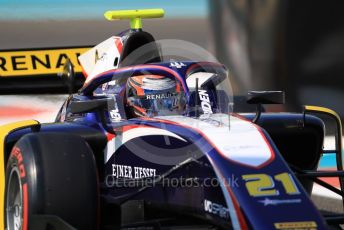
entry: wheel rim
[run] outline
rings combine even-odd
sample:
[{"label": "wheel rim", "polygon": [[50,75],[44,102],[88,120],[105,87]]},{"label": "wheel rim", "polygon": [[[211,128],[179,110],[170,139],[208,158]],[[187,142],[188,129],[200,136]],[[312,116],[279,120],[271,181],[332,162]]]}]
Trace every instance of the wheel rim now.
[{"label": "wheel rim", "polygon": [[22,191],[22,187],[19,174],[20,175],[19,171],[17,167],[13,167],[11,170],[8,183],[6,199],[6,210],[7,230],[19,230],[22,228],[23,218],[23,211],[22,213],[23,208]]}]

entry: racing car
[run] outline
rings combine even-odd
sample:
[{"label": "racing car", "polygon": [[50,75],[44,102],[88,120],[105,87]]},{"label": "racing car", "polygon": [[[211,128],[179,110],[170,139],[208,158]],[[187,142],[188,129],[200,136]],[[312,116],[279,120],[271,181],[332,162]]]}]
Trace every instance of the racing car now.
[{"label": "racing car", "polygon": [[[1,152],[3,156],[0,161],[1,179],[0,229],[12,230],[17,229],[240,229],[325,229],[338,226],[344,219],[343,215],[325,214],[317,209],[310,198],[314,181],[338,194],[343,196],[343,166],[341,150],[342,127],[338,114],[329,109],[315,106],[305,106],[301,113],[267,113],[263,107],[267,104],[283,104],[285,99],[284,93],[280,91],[249,91],[246,102],[257,107],[254,113],[238,113],[233,110],[236,100],[230,85],[230,71],[223,65],[215,61],[210,61],[202,55],[197,57],[176,54],[174,50],[185,50],[191,47],[177,45],[164,54],[166,44],[157,42],[152,35],[142,29],[142,18],[160,18],[165,14],[161,8],[140,10],[109,11],[104,14],[108,20],[130,19],[130,29],[108,39],[78,56],[85,79],[82,87],[78,89],[73,63],[66,62],[62,76],[68,84],[68,92],[77,91],[64,102],[53,123],[42,124],[32,119],[9,124],[0,127]],[[325,127],[318,113],[334,119],[337,128],[335,149],[323,151]],[[316,171],[323,152],[336,154],[337,171]],[[340,189],[333,187],[318,177],[339,177]]]}]

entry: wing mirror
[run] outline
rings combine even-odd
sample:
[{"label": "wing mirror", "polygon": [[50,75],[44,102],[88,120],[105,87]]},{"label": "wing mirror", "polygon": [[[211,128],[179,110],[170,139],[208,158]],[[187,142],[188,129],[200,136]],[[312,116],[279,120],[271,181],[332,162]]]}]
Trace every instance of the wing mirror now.
[{"label": "wing mirror", "polygon": [[283,91],[249,91],[248,94],[247,99],[247,103],[250,104],[284,104],[285,102],[285,95]]},{"label": "wing mirror", "polygon": [[73,65],[69,58],[67,60],[64,66],[63,71],[61,74],[61,77],[63,81],[68,88],[68,93],[70,94],[74,93],[77,89],[78,87],[76,78]]},{"label": "wing mirror", "polygon": [[82,101],[71,101],[70,105],[69,106],[71,110],[71,113],[76,114],[92,112],[97,111],[101,111],[110,106],[111,106],[111,103],[114,103],[112,98],[101,98],[99,99],[93,99]]},{"label": "wing mirror", "polygon": [[115,131],[114,127],[109,127],[107,124],[107,119],[105,115],[105,111],[108,110],[108,111],[112,110],[115,106],[114,99],[112,98],[98,98],[94,99],[91,99],[83,101],[71,101],[70,105],[69,106],[71,113],[76,114],[92,112],[99,112],[100,119],[103,126],[109,133],[114,133],[115,135]]},{"label": "wing mirror", "polygon": [[247,103],[250,104],[256,104],[257,106],[256,115],[252,121],[252,122],[257,123],[261,115],[263,107],[261,106],[264,104],[284,104],[285,102],[285,95],[283,91],[249,91],[248,94],[247,99]]}]

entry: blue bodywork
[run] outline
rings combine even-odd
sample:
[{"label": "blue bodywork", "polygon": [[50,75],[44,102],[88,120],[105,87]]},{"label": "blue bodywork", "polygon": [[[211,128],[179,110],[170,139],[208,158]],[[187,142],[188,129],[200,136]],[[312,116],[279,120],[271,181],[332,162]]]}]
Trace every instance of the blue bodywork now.
[{"label": "blue bodywork", "polygon": [[[251,167],[236,163],[223,157],[211,143],[196,129],[186,127],[182,125],[174,124],[158,119],[151,119],[131,118],[111,124],[116,132],[114,138],[134,126],[152,127],[167,130],[187,140],[190,152],[200,154],[196,161],[181,167],[167,177],[174,178],[185,175],[203,181],[207,178],[216,178],[220,182],[220,186],[208,188],[200,187],[185,188],[180,186],[176,188],[165,187],[158,183],[154,186],[144,189],[140,192],[138,187],[130,188],[120,187],[117,180],[109,185],[107,180],[113,172],[113,165],[123,165],[131,167],[142,167],[156,170],[156,176],[161,176],[176,166],[152,163],[141,158],[128,147],[141,141],[164,148],[176,149],[176,154],[184,156],[184,160],[191,159],[187,152],[182,153],[177,152],[180,146],[186,144],[172,138],[173,144],[163,145],[162,136],[148,136],[134,139],[119,148],[103,166],[103,177],[102,195],[108,203],[120,203],[130,199],[147,200],[156,202],[162,205],[166,204],[184,207],[187,210],[192,210],[217,221],[230,223],[236,229],[248,228],[261,229],[274,229],[276,223],[282,223],[297,222],[316,225],[318,229],[325,229],[325,222],[311,201],[309,197],[288,166],[269,136],[263,129],[259,128],[273,152],[273,159],[261,167]],[[186,78],[191,70],[199,66],[208,66],[213,72],[226,70],[222,65],[209,63],[185,62],[183,68],[172,68],[169,63],[150,64],[128,67],[107,72],[96,77],[81,89],[80,94],[84,96],[85,100],[96,98],[93,93],[99,86],[112,80],[124,79],[146,72],[153,74],[177,77],[182,83],[187,95],[191,98],[186,83]],[[274,189],[281,191],[275,196],[253,196],[249,194],[243,175],[263,174],[272,177],[286,172],[291,177],[297,188],[299,194],[287,194],[281,183],[273,183]],[[77,123],[84,124],[100,129],[106,137],[110,135],[102,125],[98,112],[92,112],[81,118],[77,118]],[[146,149],[152,154],[162,155],[164,154],[153,149]],[[211,202],[212,206],[219,209],[206,210],[207,202]],[[262,190],[270,190],[269,186],[262,186]],[[184,114],[197,120],[192,114]],[[103,150],[100,150],[97,154],[102,154]],[[121,115],[126,116],[123,110]],[[120,91],[117,98],[121,95]]]}]

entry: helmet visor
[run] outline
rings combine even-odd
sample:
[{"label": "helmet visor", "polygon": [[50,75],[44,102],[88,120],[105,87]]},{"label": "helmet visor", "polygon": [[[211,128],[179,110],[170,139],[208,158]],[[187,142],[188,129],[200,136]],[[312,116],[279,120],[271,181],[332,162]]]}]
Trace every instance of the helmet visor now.
[{"label": "helmet visor", "polygon": [[135,112],[141,113],[140,115],[152,117],[155,116],[178,115],[184,114],[185,107],[186,103],[186,98],[184,92],[176,93],[158,93],[155,90],[154,94],[148,94],[147,92],[145,96],[128,98],[128,100],[135,110]]}]

